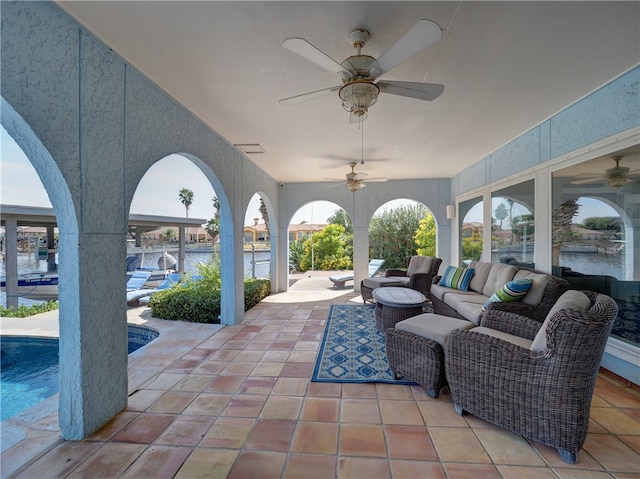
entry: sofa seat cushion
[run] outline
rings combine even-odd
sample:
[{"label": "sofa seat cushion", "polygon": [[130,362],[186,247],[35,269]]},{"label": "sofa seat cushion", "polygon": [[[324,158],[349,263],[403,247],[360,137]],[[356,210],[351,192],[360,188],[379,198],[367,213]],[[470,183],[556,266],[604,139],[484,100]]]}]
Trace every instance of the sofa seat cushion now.
[{"label": "sofa seat cushion", "polygon": [[396,323],[395,329],[404,331],[429,339],[438,343],[444,348],[451,332],[455,329],[471,329],[474,325],[470,322],[463,320],[435,314],[431,313],[425,313]]},{"label": "sofa seat cushion", "polygon": [[471,322],[477,326],[480,324],[482,317],[484,313],[483,308],[483,304],[475,302],[466,302],[462,301],[464,302],[459,302],[456,308],[457,313],[462,316],[467,320]]},{"label": "sofa seat cushion", "polygon": [[465,295],[472,296],[477,296],[478,293],[471,291],[464,291],[458,290],[451,288],[445,287],[438,284],[433,284],[431,287],[431,295],[437,297],[440,301],[445,301],[445,296],[451,294]]},{"label": "sofa seat cushion", "polygon": [[527,279],[532,279],[532,285],[530,289],[521,301],[526,304],[533,305],[537,305],[541,303],[545,292],[545,288],[551,279],[549,275],[525,270],[520,270],[514,275],[514,280]]},{"label": "sofa seat cushion", "polygon": [[564,293],[560,297],[552,307],[546,317],[541,327],[533,340],[531,347],[531,351],[541,351],[547,348],[547,340],[546,335],[547,329],[552,318],[557,312],[563,309],[571,309],[581,311],[588,311],[592,306],[590,298],[580,291],[574,290],[569,290]]},{"label": "sofa seat cushion", "polygon": [[501,331],[488,328],[484,327],[478,327],[473,329],[473,331],[478,333],[483,334],[501,339],[517,345],[527,349],[530,349],[532,342],[531,340],[507,333]]}]

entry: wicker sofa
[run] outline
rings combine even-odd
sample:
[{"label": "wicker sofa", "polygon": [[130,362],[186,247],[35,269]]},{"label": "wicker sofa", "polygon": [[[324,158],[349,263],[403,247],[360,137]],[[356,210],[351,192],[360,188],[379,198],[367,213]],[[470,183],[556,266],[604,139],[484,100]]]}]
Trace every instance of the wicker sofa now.
[{"label": "wicker sofa", "polygon": [[489,305],[489,309],[494,309],[511,312],[534,319],[541,323],[555,302],[569,288],[568,281],[549,274],[535,270],[502,263],[492,263],[473,261],[467,267],[475,269],[466,291],[443,286],[438,283],[431,286],[431,297],[435,314],[468,320],[479,326],[483,313],[483,306],[494,293],[512,280],[531,279],[532,283],[531,289],[517,302],[494,302]]},{"label": "wicker sofa", "polygon": [[611,297],[588,291],[569,290],[559,298],[542,324],[535,320],[504,311],[490,309],[483,317],[481,327],[466,330],[458,329],[450,332],[444,357],[446,376],[451,396],[458,414],[466,411],[482,419],[543,444],[556,448],[564,462],[576,463],[578,451],[585,441],[588,427],[590,406],[597,374],[610,331],[617,314],[617,305]]}]

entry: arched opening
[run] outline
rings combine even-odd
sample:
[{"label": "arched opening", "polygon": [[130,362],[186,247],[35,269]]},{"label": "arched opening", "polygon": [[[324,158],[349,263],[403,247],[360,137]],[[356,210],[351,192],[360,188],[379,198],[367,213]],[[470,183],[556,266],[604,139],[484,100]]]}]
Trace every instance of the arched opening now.
[{"label": "arched opening", "polygon": [[345,210],[336,204],[328,201],[315,201],[306,204],[297,210],[290,220],[288,233],[289,249],[289,272],[300,272],[312,270],[339,271],[353,269],[353,228],[350,219]]},{"label": "arched opening", "polygon": [[428,256],[436,256],[437,225],[433,214],[423,203],[409,199],[396,199],[380,206],[374,213],[369,224],[369,257],[385,260],[385,268],[406,268],[408,258],[415,255]]},{"label": "arched opening", "polygon": [[260,193],[255,193],[250,200],[246,209],[243,232],[243,247],[244,251],[243,260],[243,270],[245,278],[256,278],[260,277],[267,278],[271,278],[273,259],[272,236],[277,232],[272,230],[271,215],[269,215],[267,204]]},{"label": "arched opening", "polygon": [[[219,256],[220,217],[218,197],[209,180],[198,166],[182,155],[173,154],[159,160],[150,167],[139,182],[131,202],[127,243],[127,258],[138,257],[140,268],[152,270],[174,269],[186,274],[197,275],[199,265],[210,263],[215,254]],[[143,221],[137,221],[136,215],[150,215]]]}]

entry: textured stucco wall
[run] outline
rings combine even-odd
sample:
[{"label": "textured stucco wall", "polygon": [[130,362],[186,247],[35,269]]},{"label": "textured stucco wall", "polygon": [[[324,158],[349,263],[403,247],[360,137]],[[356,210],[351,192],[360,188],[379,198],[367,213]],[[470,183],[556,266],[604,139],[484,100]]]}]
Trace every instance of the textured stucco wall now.
[{"label": "textured stucco wall", "polygon": [[169,154],[179,153],[192,160],[210,180],[220,201],[222,221],[222,322],[230,325],[242,319],[244,313],[243,282],[243,265],[242,232],[245,210],[252,195],[259,190],[267,199],[277,223],[279,185],[219,135],[187,111],[51,2],[3,2],[0,12],[2,16],[2,124],[24,150],[40,176],[52,202],[60,226],[60,354],[61,362],[60,421],[64,438],[84,438],[127,405],[127,341],[125,291],[126,230],[129,207],[139,181],[151,165]]},{"label": "textured stucco wall", "polygon": [[452,195],[456,196],[494,182],[553,159],[616,134],[640,125],[640,67],[636,67],[574,104],[569,106],[548,120],[535,127],[489,155],[481,159],[452,178]]}]

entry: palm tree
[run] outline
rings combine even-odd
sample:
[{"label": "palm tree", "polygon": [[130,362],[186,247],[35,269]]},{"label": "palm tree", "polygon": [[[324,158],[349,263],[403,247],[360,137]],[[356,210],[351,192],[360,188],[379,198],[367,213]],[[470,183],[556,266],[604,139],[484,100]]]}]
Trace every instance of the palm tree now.
[{"label": "palm tree", "polygon": [[260,198],[260,204],[259,211],[265,224],[267,237],[270,241],[270,227],[268,214],[266,206],[262,198]]},{"label": "palm tree", "polygon": [[193,203],[194,195],[193,191],[187,188],[182,188],[179,193],[179,198],[181,203],[185,206],[186,212],[186,216],[188,219],[188,214],[190,205]]}]

